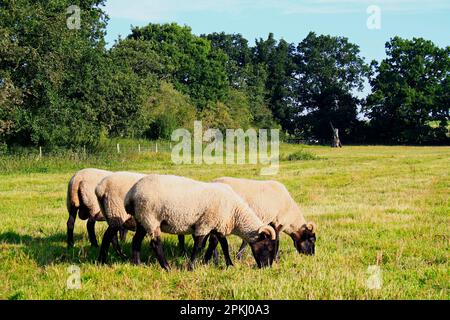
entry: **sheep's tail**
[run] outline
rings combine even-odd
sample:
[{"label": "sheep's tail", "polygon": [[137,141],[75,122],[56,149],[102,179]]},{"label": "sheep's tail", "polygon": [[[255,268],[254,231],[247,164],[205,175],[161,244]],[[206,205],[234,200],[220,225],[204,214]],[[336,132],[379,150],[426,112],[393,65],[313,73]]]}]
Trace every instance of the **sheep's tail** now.
[{"label": "sheep's tail", "polygon": [[75,208],[79,208],[80,207],[80,203],[79,194],[80,179],[78,179],[77,175],[74,175],[71,179],[68,185],[67,198],[66,205],[67,203],[67,208],[69,212]]},{"label": "sheep's tail", "polygon": [[135,214],[135,209],[134,200],[128,195],[131,193],[128,193],[126,197],[124,202],[126,211],[129,215],[134,216]]},{"label": "sheep's tail", "polygon": [[102,212],[105,212],[105,204],[104,199],[106,188],[105,183],[100,183],[96,186],[95,190],[95,194],[97,198],[100,208]]}]

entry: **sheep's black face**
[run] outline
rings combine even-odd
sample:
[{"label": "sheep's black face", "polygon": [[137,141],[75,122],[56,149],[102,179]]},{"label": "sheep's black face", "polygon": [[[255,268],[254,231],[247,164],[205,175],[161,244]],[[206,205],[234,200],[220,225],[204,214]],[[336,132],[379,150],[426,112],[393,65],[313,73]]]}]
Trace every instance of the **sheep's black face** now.
[{"label": "sheep's black face", "polygon": [[254,257],[256,261],[259,268],[270,267],[274,260],[275,256],[276,240],[272,240],[267,234],[261,233],[257,241],[251,244],[250,245]]},{"label": "sheep's black face", "polygon": [[316,236],[313,230],[308,229],[306,225],[302,227],[300,231],[297,235],[293,237],[295,247],[299,253],[307,255],[314,255],[315,253],[315,248]]}]

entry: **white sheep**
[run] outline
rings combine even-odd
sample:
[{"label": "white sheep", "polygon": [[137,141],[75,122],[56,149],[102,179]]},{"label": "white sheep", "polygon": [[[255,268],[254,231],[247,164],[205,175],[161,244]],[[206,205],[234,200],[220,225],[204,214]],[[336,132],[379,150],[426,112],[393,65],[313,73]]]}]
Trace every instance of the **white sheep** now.
[{"label": "white sheep", "polygon": [[98,183],[105,177],[112,174],[112,172],[103,170],[89,168],[78,171],[69,181],[66,202],[69,215],[67,223],[67,241],[68,247],[73,247],[74,243],[73,234],[74,226],[77,214],[81,220],[88,220],[87,225],[87,229],[90,242],[92,246],[97,247],[98,245],[95,234],[95,225],[96,221],[104,221],[95,193],[95,189]]},{"label": "white sheep", "polygon": [[[306,222],[304,217],[297,204],[284,185],[276,181],[263,181],[225,177],[214,179],[214,182],[227,184],[238,194],[243,198],[265,224],[271,224],[278,232],[282,231],[287,234],[293,239],[295,247],[299,253],[310,255],[315,255],[316,228],[314,222]],[[241,258],[247,243],[243,241],[237,257]]]},{"label": "white sheep", "polygon": [[133,217],[132,217],[125,211],[124,200],[127,193],[130,189],[137,181],[145,176],[144,174],[125,172],[116,172],[104,178],[97,186],[95,190],[95,193],[103,215],[108,224],[108,227],[104,234],[101,246],[98,261],[105,264],[110,243],[112,243],[114,248],[121,258],[126,258],[121,249],[117,239],[118,232],[124,229],[127,230],[135,231],[136,225]]},{"label": "white sheep", "polygon": [[223,249],[227,265],[232,265],[228,252],[227,235],[234,234],[242,238],[249,243],[256,261],[259,267],[270,266],[273,261],[277,234],[273,228],[264,224],[243,200],[228,186],[218,183],[207,183],[170,175],[156,175],[152,174],[141,179],[130,189],[125,199],[125,207],[127,212],[136,218],[137,230],[132,242],[133,258],[135,264],[140,264],[140,247],[143,239],[148,232],[151,239],[151,245],[155,252],[160,265],[165,269],[169,268],[162,249],[161,238],[161,232],[181,235],[194,234],[194,247],[190,262],[190,268],[194,265],[195,259],[202,246],[202,242],[210,233],[216,235]]}]

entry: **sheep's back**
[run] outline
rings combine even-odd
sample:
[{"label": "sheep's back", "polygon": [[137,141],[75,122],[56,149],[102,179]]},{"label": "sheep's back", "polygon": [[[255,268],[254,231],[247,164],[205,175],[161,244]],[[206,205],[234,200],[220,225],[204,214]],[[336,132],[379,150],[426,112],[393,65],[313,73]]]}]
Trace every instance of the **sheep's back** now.
[{"label": "sheep's back", "polygon": [[131,217],[126,211],[124,205],[124,200],[127,193],[136,182],[146,176],[143,174],[128,172],[117,172],[103,179],[96,187],[95,191],[98,201],[101,205],[103,214],[107,220],[110,226],[117,226],[121,225]]},{"label": "sheep's back", "polygon": [[112,172],[98,169],[83,169],[76,173],[73,179],[72,184],[73,193],[77,192],[79,199],[79,206],[86,208],[90,216],[94,216],[100,212],[100,208],[95,194],[95,189],[98,183],[104,178],[112,174]]},{"label": "sheep's back", "polygon": [[291,221],[290,213],[293,205],[293,200],[284,185],[276,181],[260,181],[256,180],[232,178],[225,177],[214,180],[217,182],[227,184],[237,193],[242,197],[255,212],[260,219],[266,224],[273,222],[277,225],[285,225]]}]

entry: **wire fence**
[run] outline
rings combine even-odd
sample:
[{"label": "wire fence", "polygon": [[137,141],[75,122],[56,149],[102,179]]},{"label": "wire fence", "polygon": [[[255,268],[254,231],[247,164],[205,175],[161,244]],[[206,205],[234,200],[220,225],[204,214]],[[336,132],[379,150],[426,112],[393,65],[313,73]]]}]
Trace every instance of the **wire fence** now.
[{"label": "wire fence", "polygon": [[74,148],[69,150],[65,149],[50,149],[40,146],[33,148],[20,149],[17,154],[24,156],[33,156],[39,158],[43,158],[49,156],[74,156],[85,157],[91,155],[105,156],[106,155],[112,156],[117,155],[139,154],[158,153],[171,153],[174,143],[170,141],[150,141],[142,140],[144,141],[128,142],[130,141],[122,142],[111,142],[103,143],[99,146],[92,148],[85,146]]},{"label": "wire fence", "polygon": [[129,143],[125,144],[116,143],[115,146],[109,146],[110,152],[119,154],[124,153],[170,153],[172,150],[172,146],[173,146],[172,142],[166,141],[156,141],[154,142],[149,142],[130,144]]}]

